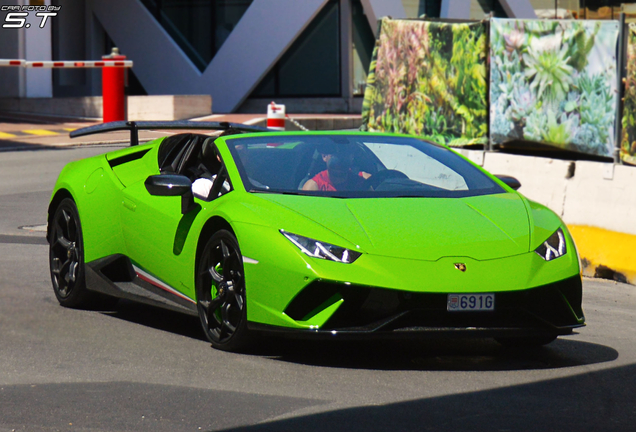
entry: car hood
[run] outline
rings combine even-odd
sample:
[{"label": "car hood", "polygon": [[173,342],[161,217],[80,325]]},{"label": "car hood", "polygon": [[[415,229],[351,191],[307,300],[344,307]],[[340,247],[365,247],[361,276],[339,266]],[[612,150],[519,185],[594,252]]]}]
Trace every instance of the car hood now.
[{"label": "car hood", "polygon": [[[495,259],[529,252],[530,228],[527,210],[522,198],[516,192],[493,195],[462,198],[371,198],[345,199],[325,197],[313,197],[298,195],[260,195],[263,199],[286,208],[328,229],[369,254],[434,261],[444,257],[468,257],[479,260]],[[289,226],[276,227],[301,235],[311,236],[294,223]]]}]

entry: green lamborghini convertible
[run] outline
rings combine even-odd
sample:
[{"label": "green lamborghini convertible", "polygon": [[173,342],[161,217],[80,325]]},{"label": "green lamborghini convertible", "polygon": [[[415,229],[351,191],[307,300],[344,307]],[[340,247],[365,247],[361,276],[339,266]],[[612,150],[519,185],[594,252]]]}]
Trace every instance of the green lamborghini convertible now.
[{"label": "green lamborghini convertible", "polygon": [[[131,147],[68,164],[61,173],[53,191],[48,216],[51,276],[55,295],[63,307],[86,307],[115,298],[127,298],[198,316],[207,337],[216,349],[239,350],[264,331],[292,336],[338,338],[349,337],[460,336],[493,337],[505,345],[543,345],[584,325],[580,270],[576,248],[566,226],[555,213],[515,192],[520,184],[512,177],[495,177],[448,148],[410,136],[354,132],[276,132],[238,124],[190,122],[116,122],[75,131],[72,136],[116,130],[131,130]],[[220,137],[199,133],[178,133],[137,146],[139,129],[222,129]]]}]

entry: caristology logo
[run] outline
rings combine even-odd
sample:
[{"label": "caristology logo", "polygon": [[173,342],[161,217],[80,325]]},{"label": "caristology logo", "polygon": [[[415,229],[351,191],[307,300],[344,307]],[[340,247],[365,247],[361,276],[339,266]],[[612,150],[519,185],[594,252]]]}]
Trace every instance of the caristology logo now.
[{"label": "caristology logo", "polygon": [[40,18],[39,28],[44,28],[48,22],[49,18],[57,16],[57,12],[61,9],[61,6],[47,5],[4,5],[0,7],[0,11],[7,12],[2,28],[10,29],[13,28],[17,29],[22,28],[30,28],[31,24],[27,22],[27,18],[32,12],[36,17]]}]

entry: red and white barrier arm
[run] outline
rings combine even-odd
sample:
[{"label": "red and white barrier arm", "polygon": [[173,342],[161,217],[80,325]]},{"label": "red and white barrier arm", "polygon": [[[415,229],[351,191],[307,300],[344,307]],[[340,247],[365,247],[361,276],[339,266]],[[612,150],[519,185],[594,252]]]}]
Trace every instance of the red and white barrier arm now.
[{"label": "red and white barrier arm", "polygon": [[128,60],[119,61],[116,60],[112,61],[38,61],[28,61],[24,62],[24,66],[28,68],[91,68],[114,67],[121,67],[128,68],[133,67],[133,61]]},{"label": "red and white barrier arm", "polygon": [[0,67],[9,67],[20,66],[24,66],[25,60],[17,59],[0,59]]}]

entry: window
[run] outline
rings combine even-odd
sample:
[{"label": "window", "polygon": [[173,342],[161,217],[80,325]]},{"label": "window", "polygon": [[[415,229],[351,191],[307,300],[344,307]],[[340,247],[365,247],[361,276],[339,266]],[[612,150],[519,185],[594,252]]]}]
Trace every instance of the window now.
[{"label": "window", "polygon": [[337,0],[330,0],[265,77],[249,97],[257,98],[262,97],[294,97],[317,96],[339,96],[341,92],[340,85],[340,40],[339,17],[339,4]]},{"label": "window", "polygon": [[251,4],[253,0],[140,0],[148,9],[162,26],[198,68],[203,72]]}]

